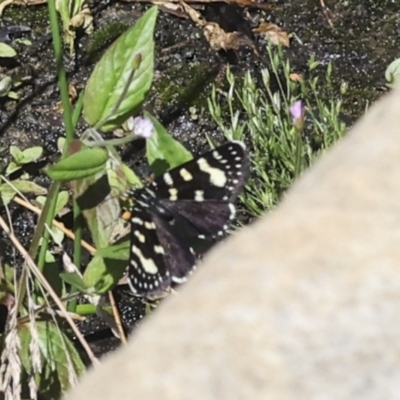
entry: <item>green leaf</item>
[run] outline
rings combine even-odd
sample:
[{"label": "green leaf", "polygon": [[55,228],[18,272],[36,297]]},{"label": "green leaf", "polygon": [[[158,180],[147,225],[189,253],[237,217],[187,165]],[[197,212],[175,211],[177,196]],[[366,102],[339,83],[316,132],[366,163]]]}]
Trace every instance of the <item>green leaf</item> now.
[{"label": "green leaf", "polygon": [[385,72],[385,78],[387,82],[391,85],[395,83],[400,80],[400,58],[398,58],[390,63]]},{"label": "green leaf", "polygon": [[107,174],[102,173],[97,175],[80,180],[72,182],[72,186],[73,193],[84,216],[89,227],[96,248],[106,247],[109,243],[110,238],[115,225],[120,217],[121,211],[118,196],[119,192],[118,188],[110,185],[108,177],[110,170],[107,163]]},{"label": "green leaf", "polygon": [[108,154],[106,150],[101,148],[86,148],[63,159],[56,164],[48,168],[46,172],[51,179],[65,181],[71,181],[84,178],[96,174],[104,169],[108,158]]},{"label": "green leaf", "polygon": [[22,180],[14,180],[10,182],[17,190],[23,193],[29,193],[37,195],[43,195],[47,193],[47,189],[43,187],[42,187],[35,183],[30,181]]},{"label": "green leaf", "polygon": [[[69,193],[66,191],[60,191],[57,197],[57,201],[55,209],[55,215],[56,215],[61,211],[62,211],[68,202],[69,197]],[[38,205],[42,209],[46,201],[46,197],[44,196],[38,196],[35,200],[36,205]]]},{"label": "green leaf", "polygon": [[6,175],[9,175],[18,170],[21,169],[21,165],[16,163],[17,162],[11,161],[7,167],[6,170]]},{"label": "green leaf", "polygon": [[37,160],[41,157],[43,152],[43,148],[40,146],[35,146],[25,150],[22,152],[23,156],[21,163],[25,164],[33,162]]},{"label": "green leaf", "polygon": [[[70,340],[59,328],[53,321],[36,321],[34,326],[29,323],[18,325],[18,333],[20,338],[21,344],[19,351],[20,358],[24,367],[29,375],[32,371],[32,357],[30,347],[32,344],[32,338],[31,329],[35,329],[40,360],[42,367],[42,374],[35,374],[35,379],[39,387],[39,393],[43,394],[48,389],[49,381],[52,381],[53,391],[53,397],[45,397],[48,398],[59,398],[61,394],[55,395],[54,390],[59,384],[59,388],[63,393],[71,387],[71,374],[77,377],[84,372],[85,367],[75,347]],[[54,378],[58,381],[58,385],[55,385]]]},{"label": "green leaf", "polygon": [[116,285],[126,269],[127,265],[127,260],[115,260],[99,257],[96,254],[89,264],[85,271],[83,279],[86,287],[94,288],[94,294],[104,294]]},{"label": "green leaf", "polygon": [[33,182],[22,180],[14,180],[9,183],[1,184],[0,187],[0,194],[3,204],[8,204],[18,192],[27,193],[31,193],[37,195],[43,195],[47,193],[47,189],[40,186]]},{"label": "green leaf", "polygon": [[13,85],[12,77],[6,76],[0,80],[0,97],[2,97],[7,96],[11,89]]},{"label": "green leaf", "polygon": [[[45,261],[42,272],[44,276],[47,281],[51,286],[57,295],[57,296],[61,297],[63,292],[63,283],[61,279],[60,279],[58,267],[59,267],[59,263],[57,263],[53,254],[52,255],[48,249],[45,256]],[[54,230],[56,228],[53,228],[53,232]]]},{"label": "green leaf", "polygon": [[146,140],[146,152],[147,158],[152,170],[156,176],[161,174],[170,169],[180,165],[192,159],[192,155],[180,142],[176,141],[158,121],[152,116],[146,112],[144,116],[152,121],[155,129],[152,136]]},{"label": "green leaf", "polygon": [[[84,117],[88,124],[95,126],[100,123],[105,124],[99,127],[104,131],[109,131],[118,127],[142,104],[151,86],[154,66],[154,30],[157,14],[157,7],[152,7],[137,21],[135,25],[117,39],[110,47],[96,66],[86,86],[84,98],[84,106],[83,111]],[[142,58],[132,77],[132,68],[136,67],[138,57]],[[123,94],[123,101],[119,101]],[[120,102],[117,108],[114,108]]]},{"label": "green leaf", "polygon": [[70,388],[69,369],[70,368],[79,376],[85,369],[84,365],[75,347],[70,341],[68,337],[52,322],[44,321],[38,321],[36,325],[39,341],[39,346],[44,358],[49,364],[51,370],[56,372],[63,392]]},{"label": "green leaf", "polygon": [[13,100],[19,100],[20,97],[19,94],[14,91],[11,91],[11,90],[7,93],[7,97]]},{"label": "green leaf", "polygon": [[22,324],[24,325],[19,325],[18,333],[20,340],[19,356],[21,361],[24,368],[28,374],[31,374],[32,365],[31,364],[31,356],[29,348],[29,345],[32,339],[28,324]]},{"label": "green leaf", "polygon": [[15,50],[10,46],[4,43],[0,42],[0,57],[5,58],[11,58],[16,56],[17,54]]},{"label": "green leaf", "polygon": [[77,273],[73,272],[70,272],[66,273],[60,273],[59,275],[62,280],[68,284],[75,287],[75,288],[84,293],[88,292],[88,288],[85,283],[83,279]]},{"label": "green leaf", "polygon": [[60,153],[64,152],[63,151],[66,140],[66,138],[64,137],[59,137],[57,140],[57,148]]},{"label": "green leaf", "polygon": [[69,196],[69,195],[68,191],[60,191],[57,197],[57,200],[55,210],[55,215],[56,215],[64,209],[68,202]]},{"label": "green leaf", "polygon": [[96,255],[103,258],[115,259],[127,261],[129,257],[130,245],[130,241],[124,241],[124,242],[106,247],[107,248],[98,249],[95,254]]},{"label": "green leaf", "polygon": [[10,153],[14,160],[17,164],[21,164],[24,158],[24,154],[23,153],[18,147],[14,146],[10,146]]},{"label": "green leaf", "polygon": [[133,170],[126,165],[122,163],[121,168],[121,169],[128,182],[130,186],[139,187],[143,186],[142,185],[142,183],[138,176],[137,176]]}]

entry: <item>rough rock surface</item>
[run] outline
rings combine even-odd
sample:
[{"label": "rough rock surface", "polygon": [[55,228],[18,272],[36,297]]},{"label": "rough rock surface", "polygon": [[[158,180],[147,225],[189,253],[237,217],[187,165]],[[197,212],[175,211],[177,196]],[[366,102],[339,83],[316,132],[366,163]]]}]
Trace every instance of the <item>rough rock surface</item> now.
[{"label": "rough rock surface", "polygon": [[396,90],[375,105],[350,133],[304,175],[288,194],[278,209],[231,238],[211,252],[203,266],[176,296],[171,296],[141,328],[126,346],[104,360],[103,365],[86,376],[79,387],[67,396],[67,400],[102,399],[228,400],[332,400],[383,400],[399,399],[400,379],[400,90]]}]

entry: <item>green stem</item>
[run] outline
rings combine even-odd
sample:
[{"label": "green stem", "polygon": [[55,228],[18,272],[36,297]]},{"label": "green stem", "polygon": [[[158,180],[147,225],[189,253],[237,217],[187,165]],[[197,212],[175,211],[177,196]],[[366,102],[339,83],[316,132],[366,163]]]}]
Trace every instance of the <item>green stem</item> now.
[{"label": "green stem", "polygon": [[302,142],[302,138],[301,131],[300,131],[296,129],[296,140],[295,147],[296,145],[295,162],[295,178],[299,177],[302,171],[302,146],[303,146]]}]

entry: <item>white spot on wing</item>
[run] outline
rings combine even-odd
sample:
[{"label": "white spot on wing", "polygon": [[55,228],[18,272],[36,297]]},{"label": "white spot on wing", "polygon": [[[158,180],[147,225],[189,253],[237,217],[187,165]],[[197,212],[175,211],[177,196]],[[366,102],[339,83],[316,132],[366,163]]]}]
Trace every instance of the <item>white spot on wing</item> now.
[{"label": "white spot on wing", "polygon": [[204,191],[202,190],[195,190],[195,194],[194,199],[196,201],[204,201]]},{"label": "white spot on wing", "polygon": [[192,174],[186,169],[185,168],[181,168],[179,172],[181,176],[184,181],[191,181],[193,178]]},{"label": "white spot on wing", "polygon": [[145,221],[144,224],[145,228],[150,229],[148,230],[152,230],[156,229],[156,227],[154,223],[152,222]]},{"label": "white spot on wing", "polygon": [[222,159],[222,158],[221,154],[217,151],[213,151],[213,152],[212,154],[215,159],[218,160]]},{"label": "white spot on wing", "polygon": [[135,230],[134,233],[134,235],[138,238],[139,242],[144,243],[145,243],[146,240],[144,235],[139,232],[140,231]]},{"label": "white spot on wing", "polygon": [[187,278],[186,280],[186,277],[181,277],[181,278],[173,276],[172,279],[173,282],[176,283],[180,284],[184,282],[186,282]]},{"label": "white spot on wing", "polygon": [[131,222],[136,224],[139,225],[143,225],[143,220],[137,217],[133,217],[131,220]]},{"label": "white spot on wing", "polygon": [[164,254],[164,250],[162,246],[156,245],[155,244],[154,249],[155,253],[162,254]]},{"label": "white spot on wing", "polygon": [[227,179],[225,172],[223,170],[210,166],[205,158],[201,157],[197,161],[200,170],[210,175],[210,182],[215,186],[220,187],[224,187],[226,183]]},{"label": "white spot on wing", "polygon": [[159,271],[156,265],[152,259],[146,259],[139,248],[135,246],[132,246],[132,251],[139,259],[141,263],[141,265],[144,271],[149,274],[155,274]]},{"label": "white spot on wing", "polygon": [[151,195],[149,196],[155,197],[156,197],[156,196],[155,192],[148,188],[146,188],[146,192],[149,194]]},{"label": "white spot on wing", "polygon": [[231,214],[229,218],[231,219],[231,220],[235,218],[236,213],[236,209],[234,205],[235,204],[229,203],[229,207]]},{"label": "white spot on wing", "polygon": [[169,191],[170,195],[169,199],[173,201],[176,201],[177,199],[178,190],[175,188],[170,188]]},{"label": "white spot on wing", "polygon": [[168,186],[172,186],[173,185],[173,181],[171,175],[167,172],[165,173],[164,173],[163,177],[164,181]]}]

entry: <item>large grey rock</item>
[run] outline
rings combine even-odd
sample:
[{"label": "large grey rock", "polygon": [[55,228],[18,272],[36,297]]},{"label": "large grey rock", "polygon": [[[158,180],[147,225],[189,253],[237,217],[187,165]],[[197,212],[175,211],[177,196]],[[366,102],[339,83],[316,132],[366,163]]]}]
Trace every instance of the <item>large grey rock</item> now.
[{"label": "large grey rock", "polygon": [[217,247],[207,258],[205,264],[180,291],[177,296],[171,296],[137,332],[128,345],[106,359],[101,367],[86,376],[79,387],[67,396],[68,400],[98,399],[235,400],[295,400],[378,400],[400,399],[400,94],[399,90],[378,103],[356,126],[353,131],[299,180],[278,209]]}]

